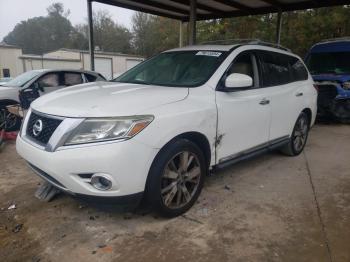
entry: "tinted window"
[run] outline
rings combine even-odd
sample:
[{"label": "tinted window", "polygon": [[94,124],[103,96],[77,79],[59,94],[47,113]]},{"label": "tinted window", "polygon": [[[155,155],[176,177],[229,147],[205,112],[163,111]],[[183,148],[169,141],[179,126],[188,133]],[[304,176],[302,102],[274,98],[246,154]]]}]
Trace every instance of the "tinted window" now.
[{"label": "tinted window", "polygon": [[57,73],[49,73],[41,77],[38,81],[39,85],[42,87],[55,87],[59,86],[59,74]]},{"label": "tinted window", "polygon": [[293,81],[300,81],[307,80],[308,78],[308,73],[305,67],[301,61],[298,58],[292,57],[289,58],[290,62],[290,66],[292,78]]},{"label": "tinted window", "polygon": [[260,52],[260,57],[262,65],[263,75],[263,80],[264,86],[273,86],[286,84],[290,82],[289,61],[289,56],[281,54],[274,52]]},{"label": "tinted window", "polygon": [[77,73],[65,72],[64,75],[64,85],[66,86],[70,86],[80,84],[83,82],[82,78],[81,73]]}]

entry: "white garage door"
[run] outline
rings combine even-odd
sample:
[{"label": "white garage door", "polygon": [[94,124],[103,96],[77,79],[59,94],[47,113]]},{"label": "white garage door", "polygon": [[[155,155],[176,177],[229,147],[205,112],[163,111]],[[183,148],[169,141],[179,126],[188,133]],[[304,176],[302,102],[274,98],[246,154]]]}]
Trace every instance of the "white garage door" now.
[{"label": "white garage door", "polygon": [[95,58],[95,71],[102,74],[108,80],[112,78],[112,60],[108,58]]},{"label": "white garage door", "polygon": [[140,60],[131,59],[127,59],[126,62],[126,66],[127,70],[128,70],[135,66],[141,62]]}]

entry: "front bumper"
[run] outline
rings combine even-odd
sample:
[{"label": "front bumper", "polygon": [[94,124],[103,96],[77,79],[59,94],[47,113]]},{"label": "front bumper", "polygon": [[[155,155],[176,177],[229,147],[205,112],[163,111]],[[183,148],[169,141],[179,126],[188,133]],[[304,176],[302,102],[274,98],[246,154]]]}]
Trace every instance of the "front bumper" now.
[{"label": "front bumper", "polygon": [[[118,197],[138,194],[144,191],[148,173],[153,160],[159,151],[134,139],[118,142],[88,144],[84,145],[67,147],[62,147],[53,152],[49,152],[35,146],[24,138],[18,135],[16,144],[17,152],[29,163],[31,168],[40,176],[62,190],[73,195],[78,195],[104,197]],[[106,191],[102,191],[95,188],[90,184],[89,174],[95,174],[100,173],[107,174],[113,182],[112,188]]]}]

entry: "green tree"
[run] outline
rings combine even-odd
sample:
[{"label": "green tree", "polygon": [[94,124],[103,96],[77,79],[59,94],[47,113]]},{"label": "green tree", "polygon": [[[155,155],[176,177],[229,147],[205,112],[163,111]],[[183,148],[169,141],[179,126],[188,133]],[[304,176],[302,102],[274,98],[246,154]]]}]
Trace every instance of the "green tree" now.
[{"label": "green tree", "polygon": [[113,21],[110,14],[106,11],[99,11],[93,14],[94,34],[95,46],[100,48],[100,50],[108,51],[121,52],[127,53],[131,51],[131,43],[132,35],[130,31],[125,27],[120,25]]},{"label": "green tree", "polygon": [[[125,27],[120,25],[113,21],[109,12],[102,10],[93,13],[93,20],[94,40],[95,48],[104,51],[117,52],[128,53],[132,52],[131,42],[132,40],[132,33]],[[76,47],[80,45],[80,48],[86,49],[88,46],[88,27],[87,23],[75,26],[74,31],[71,37],[71,46]],[[81,45],[82,41],[86,44]]]},{"label": "green tree", "polygon": [[133,43],[134,47],[137,54],[146,56],[150,56],[156,52],[155,49],[155,45],[158,43],[156,42],[160,39],[155,40],[153,37],[153,29],[154,31],[152,16],[148,14],[138,12],[133,15],[132,19],[133,29],[133,36],[134,34]]},{"label": "green tree", "polygon": [[70,36],[73,31],[73,27],[67,17],[69,15],[69,11],[65,11],[62,3],[55,3],[47,9],[48,15],[44,17],[35,17],[21,22],[15,26],[14,30],[9,33],[4,39],[4,42],[16,45],[22,48],[25,53],[42,54],[65,46],[65,45],[70,38]]},{"label": "green tree", "polygon": [[[338,37],[350,36],[350,10],[349,6],[339,6],[337,7],[313,9],[299,11],[287,12],[283,13],[282,24],[281,44],[289,48],[294,52],[303,57],[312,45],[324,39]],[[199,42],[203,42],[216,40],[235,39],[243,39],[247,38],[254,39],[259,39],[270,42],[275,42],[276,22],[277,18],[277,14],[268,14],[266,15],[252,16],[202,21],[198,23],[197,37]]]},{"label": "green tree", "polygon": [[178,46],[179,40],[179,21],[162,17],[150,15],[144,13],[138,12],[134,14],[132,19],[133,27],[133,45],[136,53],[144,56],[149,57],[155,54],[165,50],[173,48]]}]

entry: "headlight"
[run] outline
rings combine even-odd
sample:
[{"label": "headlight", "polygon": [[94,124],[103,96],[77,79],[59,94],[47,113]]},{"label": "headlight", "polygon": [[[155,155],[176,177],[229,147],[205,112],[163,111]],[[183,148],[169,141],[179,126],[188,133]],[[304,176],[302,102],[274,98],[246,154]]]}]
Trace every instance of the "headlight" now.
[{"label": "headlight", "polygon": [[344,89],[349,90],[350,90],[350,83],[348,80],[346,83],[345,81],[342,85]]},{"label": "headlight", "polygon": [[65,143],[65,145],[70,145],[88,143],[130,138],[134,136],[143,130],[149,124],[153,121],[154,117],[152,116],[135,116],[131,117],[102,118],[91,118],[84,121],[74,130]]}]

